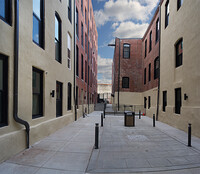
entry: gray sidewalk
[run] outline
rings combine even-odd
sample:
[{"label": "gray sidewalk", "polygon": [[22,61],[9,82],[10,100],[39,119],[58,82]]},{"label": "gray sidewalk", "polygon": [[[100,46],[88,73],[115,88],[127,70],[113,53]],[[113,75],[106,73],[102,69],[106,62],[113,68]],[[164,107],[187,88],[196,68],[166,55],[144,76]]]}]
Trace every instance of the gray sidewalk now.
[{"label": "gray sidewalk", "polygon": [[46,138],[35,144],[31,148],[20,153],[1,164],[0,165],[0,174],[73,174],[96,173],[143,173],[148,172],[148,174],[196,174],[200,173],[200,139],[192,137],[192,148],[187,147],[187,135],[186,133],[159,122],[156,122],[156,128],[152,128],[152,118],[144,117],[140,120],[136,117],[136,127],[124,127],[124,117],[107,116],[104,123],[104,127],[100,129],[100,150],[93,149],[94,145],[94,127],[96,122],[100,123],[100,112],[94,112],[85,118],[81,118],[76,122],[74,122]]}]

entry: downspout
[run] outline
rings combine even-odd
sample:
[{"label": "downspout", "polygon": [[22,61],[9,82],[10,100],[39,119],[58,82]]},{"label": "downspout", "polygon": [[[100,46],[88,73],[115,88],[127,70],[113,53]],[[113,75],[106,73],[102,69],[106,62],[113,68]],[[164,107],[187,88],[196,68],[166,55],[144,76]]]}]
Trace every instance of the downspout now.
[{"label": "downspout", "polygon": [[119,61],[118,66],[119,64],[118,69],[118,112],[119,110],[119,97],[120,83],[120,58],[121,54],[120,56],[121,52],[121,48],[120,37],[119,40]]},{"label": "downspout", "polygon": [[156,118],[157,122],[158,120],[159,109],[159,105],[160,91],[160,54],[161,50],[160,52],[161,46],[160,47],[161,37],[161,4],[159,4],[159,69],[158,84],[158,88],[157,99],[157,103]]},{"label": "downspout", "polygon": [[14,37],[14,97],[13,114],[14,120],[18,123],[24,125],[26,129],[26,145],[28,149],[29,147],[29,136],[30,128],[29,123],[23,120],[18,117],[18,68],[19,50],[19,0],[15,0],[15,20]]},{"label": "downspout", "polygon": [[75,17],[76,19],[76,5],[75,1],[77,0],[74,0],[74,88],[73,86],[74,90],[74,105],[75,119],[76,122],[77,118],[77,111],[76,107],[77,109],[76,100],[76,57],[75,59],[76,53],[76,45],[75,47],[76,43],[76,33],[75,35],[76,30],[75,19],[76,21]]},{"label": "downspout", "polygon": [[90,35],[89,29],[90,25],[89,27],[89,0],[88,3],[88,16],[87,14],[88,18],[88,28],[87,26],[88,31],[88,76],[87,91],[87,95],[88,109],[88,115],[90,110],[89,107],[90,103],[90,99],[89,96],[90,98],[89,93],[89,88],[90,78],[89,80],[90,75],[89,74],[90,74],[89,69],[89,59],[90,61],[89,56],[90,45],[89,42],[89,33]]}]

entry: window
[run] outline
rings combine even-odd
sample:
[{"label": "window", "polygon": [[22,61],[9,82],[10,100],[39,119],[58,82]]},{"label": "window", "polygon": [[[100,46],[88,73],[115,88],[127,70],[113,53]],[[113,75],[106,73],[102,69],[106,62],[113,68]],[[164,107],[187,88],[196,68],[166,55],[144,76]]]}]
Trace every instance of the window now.
[{"label": "window", "polygon": [[150,109],[151,105],[151,98],[152,97],[148,96],[148,109]]},{"label": "window", "polygon": [[163,112],[167,111],[166,110],[167,102],[167,91],[163,91]]},{"label": "window", "polygon": [[83,62],[84,64],[83,59],[83,55],[81,53],[81,77],[82,81],[84,77],[83,70],[83,65],[84,67]]},{"label": "window", "polygon": [[7,59],[8,59],[7,57],[0,54],[0,127],[7,126],[8,124],[8,63]]},{"label": "window", "polygon": [[66,109],[71,110],[72,109],[71,105],[72,95],[72,87],[71,83],[68,83],[68,108]]},{"label": "window", "polygon": [[151,64],[149,64],[149,73],[148,71],[149,77],[148,75],[149,79],[147,80],[151,81]]},{"label": "window", "polygon": [[42,117],[43,113],[43,71],[39,70],[35,68],[33,68],[32,71],[33,71],[32,74],[32,118],[34,119],[40,117]]},{"label": "window", "polygon": [[85,24],[87,24],[87,11],[85,7]]},{"label": "window", "polygon": [[71,45],[72,41],[71,43],[72,40],[70,34],[69,36],[69,32],[67,35],[68,39],[68,48],[67,52],[68,50],[68,55],[67,66],[70,70],[71,68]]},{"label": "window", "polygon": [[78,102],[79,95],[78,90],[78,86],[76,86],[76,105],[78,109],[79,100]]},{"label": "window", "polygon": [[146,67],[144,70],[144,86],[146,83]]},{"label": "window", "polygon": [[182,65],[182,61],[183,47],[183,39],[180,39],[176,45],[176,67],[178,67]]},{"label": "window", "polygon": [[79,23],[78,25],[79,21],[78,14],[78,9],[76,7],[76,35],[79,39]]},{"label": "window", "polygon": [[179,9],[182,5],[183,4],[183,0],[177,0],[177,10],[179,10]]},{"label": "window", "polygon": [[166,4],[165,5],[165,28],[168,26],[169,22],[169,0],[167,0]]},{"label": "window", "polygon": [[60,82],[56,81],[56,117],[58,117],[62,116],[62,107],[63,93],[63,84]]},{"label": "window", "polygon": [[85,81],[87,84],[87,61],[85,61]]},{"label": "window", "polygon": [[32,32],[33,42],[35,43],[41,47],[44,48],[44,24],[43,19],[44,21],[44,15],[43,0],[33,0],[33,34]]},{"label": "window", "polygon": [[154,79],[157,79],[159,76],[159,57],[157,57],[154,61]]},{"label": "window", "polygon": [[61,21],[57,13],[56,12],[55,19],[55,60],[56,60],[61,63]]},{"label": "window", "polygon": [[147,55],[147,40],[145,40],[145,58]]},{"label": "window", "polygon": [[149,53],[152,49],[152,32],[151,30],[149,37]]},{"label": "window", "polygon": [[130,45],[128,44],[124,44],[123,47],[123,57],[129,59],[130,57]]},{"label": "window", "polygon": [[87,55],[87,34],[85,32],[85,52]]},{"label": "window", "polygon": [[146,103],[147,99],[148,98],[144,97],[144,107],[146,110]]},{"label": "window", "polygon": [[122,88],[129,88],[129,77],[123,77],[122,80]]},{"label": "window", "polygon": [[71,16],[72,12],[71,9],[72,5],[71,4],[71,0],[68,0],[68,18],[71,23],[71,17],[72,15]]},{"label": "window", "polygon": [[159,38],[159,17],[156,22],[156,44],[158,42]]},{"label": "window", "polygon": [[76,76],[79,76],[79,49],[77,44],[76,47]]},{"label": "window", "polygon": [[181,88],[176,88],[175,91],[175,112],[176,114],[180,114],[182,104],[181,97]]},{"label": "window", "polygon": [[0,19],[1,19],[7,23],[11,25],[12,10],[11,5],[12,5],[12,1],[10,0],[0,0]]},{"label": "window", "polygon": [[83,40],[83,23],[81,21],[81,45],[83,46],[84,41]]},{"label": "window", "polygon": [[83,15],[83,0],[81,0],[81,9]]}]

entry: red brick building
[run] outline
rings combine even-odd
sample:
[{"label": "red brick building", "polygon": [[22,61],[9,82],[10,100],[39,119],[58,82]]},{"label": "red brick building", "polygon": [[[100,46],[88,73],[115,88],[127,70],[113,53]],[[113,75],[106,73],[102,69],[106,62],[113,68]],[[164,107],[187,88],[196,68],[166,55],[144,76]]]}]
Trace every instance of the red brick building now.
[{"label": "red brick building", "polygon": [[76,70],[75,75],[76,73],[76,101],[79,117],[84,111],[90,112],[90,110],[93,110],[94,104],[95,102],[96,104],[97,94],[97,71],[98,39],[98,35],[97,31],[93,12],[92,1],[90,0],[76,0],[76,15],[75,22],[76,28],[75,32],[76,38]]},{"label": "red brick building", "polygon": [[[143,37],[143,38],[124,39],[116,38],[115,41],[115,46],[113,62],[112,83],[113,103],[120,106],[127,105],[136,105],[145,106],[141,108],[146,108],[146,112],[151,115],[151,114],[156,112],[157,90],[158,85],[159,67],[159,7],[155,13],[153,18],[150,24]],[[148,102],[148,108],[147,105],[147,100]],[[119,83],[117,82],[119,78]]]}]

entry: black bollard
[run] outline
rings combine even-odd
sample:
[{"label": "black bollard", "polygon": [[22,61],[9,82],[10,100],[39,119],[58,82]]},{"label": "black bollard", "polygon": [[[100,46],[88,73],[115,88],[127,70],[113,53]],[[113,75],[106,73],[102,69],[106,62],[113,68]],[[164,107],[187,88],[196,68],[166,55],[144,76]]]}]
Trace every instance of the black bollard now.
[{"label": "black bollard", "polygon": [[188,147],[191,147],[191,124],[188,124]]},{"label": "black bollard", "polygon": [[133,127],[135,127],[135,112],[132,112],[133,118]]},{"label": "black bollard", "polygon": [[139,119],[141,119],[141,111],[139,109]]},{"label": "black bollard", "polygon": [[99,123],[96,123],[95,126],[95,149],[98,149],[99,137]]},{"label": "black bollard", "polygon": [[101,127],[103,127],[103,113],[101,113]]},{"label": "black bollard", "polygon": [[153,127],[155,127],[155,114],[153,114]]}]

